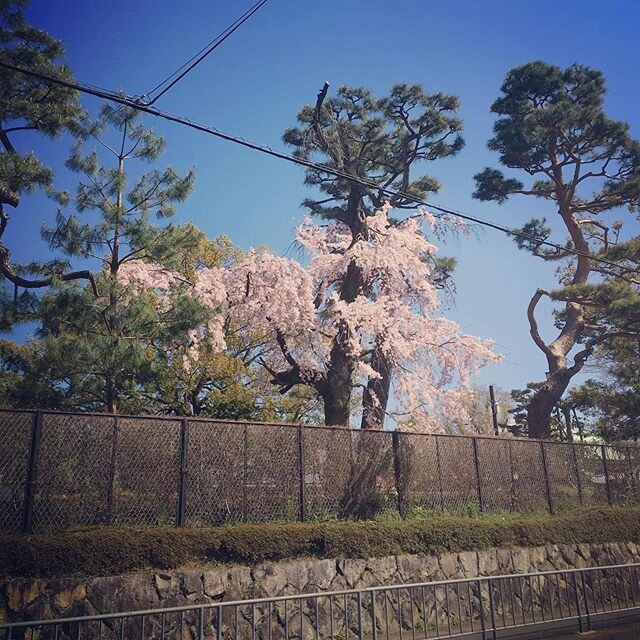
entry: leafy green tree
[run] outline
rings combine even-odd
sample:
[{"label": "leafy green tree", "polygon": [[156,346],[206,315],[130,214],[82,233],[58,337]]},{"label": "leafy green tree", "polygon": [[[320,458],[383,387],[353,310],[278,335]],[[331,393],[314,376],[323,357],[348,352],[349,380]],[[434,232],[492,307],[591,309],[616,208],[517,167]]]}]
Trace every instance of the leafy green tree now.
[{"label": "leafy green tree", "polygon": [[[70,285],[44,296],[39,311],[43,323],[39,334],[48,341],[48,348],[55,361],[64,363],[73,376],[72,384],[81,386],[86,398],[81,405],[86,408],[100,408],[115,414],[120,397],[130,398],[127,410],[135,409],[136,392],[140,384],[153,377],[155,345],[178,339],[187,340],[187,331],[206,320],[207,310],[187,294],[179,295],[165,308],[158,304],[153,289],[134,296],[121,282],[119,271],[130,260],[149,258],[160,264],[174,260],[177,246],[191,242],[194,237],[193,226],[154,225],[152,216],[164,221],[174,215],[174,204],[183,201],[191,191],[194,179],[192,171],[182,178],[170,168],[152,170],[135,175],[129,168],[130,163],[155,163],[163,152],[164,142],[141,125],[137,111],[129,108],[104,106],[96,123],[85,120],[66,166],[82,176],[75,194],[60,193],[57,197],[63,208],[58,211],[55,227],[42,229],[51,249],[76,260],[85,258],[96,264],[95,289]],[[112,159],[110,164],[104,164],[97,148],[85,149],[92,143]]]},{"label": "leafy green tree", "polygon": [[[439,190],[436,179],[423,175],[416,178],[413,174],[418,163],[455,155],[463,146],[462,123],[455,115],[459,107],[458,98],[441,93],[428,94],[420,85],[399,84],[393,87],[388,96],[377,99],[366,88],[340,87],[336,97],[327,97],[328,84],[319,94],[315,105],[305,106],[298,115],[298,126],[285,131],[283,138],[301,158],[321,162],[332,168],[376,185],[370,187],[314,169],[307,169],[305,183],[318,188],[324,197],[302,203],[312,214],[328,220],[340,222],[349,227],[353,243],[369,238],[367,219],[387,202],[399,209],[415,208],[414,200],[403,195],[390,199],[382,190],[390,188],[420,199]],[[354,363],[349,354],[349,332],[346,326],[339,333],[331,352],[326,379],[325,404],[328,424],[347,424],[350,412]],[[369,363],[375,372],[363,391],[362,428],[382,428],[390,392],[392,367],[379,345],[373,344]],[[350,304],[360,295],[369,295],[359,267],[352,261],[338,289],[341,300]],[[299,384],[296,366],[288,371],[278,373],[278,379],[289,384]],[[445,260],[440,271],[444,282],[453,264]]]},{"label": "leafy green tree", "polygon": [[[43,265],[17,266],[12,263],[9,249],[4,240],[10,218],[7,207],[16,208],[20,205],[22,196],[40,188],[49,188],[52,182],[52,172],[32,153],[25,153],[20,150],[20,136],[28,132],[38,132],[52,139],[75,125],[82,112],[77,93],[69,88],[54,85],[21,73],[0,68],[0,276],[9,290],[3,285],[0,300],[3,304],[2,325],[7,329],[17,318],[15,311],[22,306],[31,307],[33,300],[29,294],[19,295],[19,290],[47,287],[56,281],[78,279],[91,280],[90,271],[71,271],[68,264],[58,261]],[[61,62],[64,52],[62,43],[46,33],[28,24],[23,13],[27,0],[0,0],[0,59],[9,63],[72,80],[71,71]],[[27,211],[20,207],[21,215],[28,215]]]},{"label": "leafy green tree", "polygon": [[[498,152],[502,165],[534,178],[528,187],[516,177],[507,177],[499,170],[488,168],[476,175],[475,198],[503,203],[512,195],[533,196],[549,203],[566,234],[558,248],[548,248],[538,240],[515,237],[518,246],[547,262],[560,263],[560,290],[553,293],[539,288],[531,299],[527,311],[531,338],[547,359],[547,379],[535,388],[527,405],[527,421],[530,437],[549,438],[553,411],[572,379],[583,367],[598,345],[620,334],[602,317],[601,308],[592,307],[599,278],[615,275],[610,268],[592,258],[608,256],[621,224],[609,224],[605,214],[622,207],[636,208],[640,201],[640,144],[629,136],[627,124],[609,119],[603,111],[604,79],[600,72],[580,65],[573,65],[564,69],[538,61],[511,69],[501,88],[502,94],[491,107],[498,116],[489,148]],[[545,296],[561,302],[563,308],[556,314],[557,336],[547,343],[540,334],[536,314],[538,303]],[[553,234],[544,219],[533,219],[518,230],[545,241]],[[578,251],[577,257],[566,250]]]}]

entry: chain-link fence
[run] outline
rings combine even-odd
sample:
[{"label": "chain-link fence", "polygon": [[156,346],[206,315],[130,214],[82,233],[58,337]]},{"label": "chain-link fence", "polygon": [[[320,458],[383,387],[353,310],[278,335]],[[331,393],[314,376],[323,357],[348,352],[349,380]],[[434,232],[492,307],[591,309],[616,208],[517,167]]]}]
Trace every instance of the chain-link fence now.
[{"label": "chain-link fence", "polygon": [[633,446],[551,442],[506,438],[439,435],[176,418],[0,410],[0,531],[34,533],[97,525],[146,525],[213,526],[229,523],[375,517],[384,513],[446,512],[455,513],[548,511],[556,513],[578,507],[603,504],[626,505],[640,503],[640,449]]}]

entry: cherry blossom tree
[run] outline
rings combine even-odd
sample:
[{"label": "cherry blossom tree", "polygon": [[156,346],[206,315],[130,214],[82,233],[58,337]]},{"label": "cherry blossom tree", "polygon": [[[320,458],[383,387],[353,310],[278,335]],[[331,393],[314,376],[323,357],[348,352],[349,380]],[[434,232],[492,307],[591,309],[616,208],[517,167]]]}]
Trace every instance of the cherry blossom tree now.
[{"label": "cherry blossom tree", "polygon": [[[460,401],[468,391],[469,378],[484,364],[497,359],[490,342],[463,333],[457,324],[441,315],[438,283],[437,247],[425,237],[424,225],[438,234],[445,223],[423,210],[402,221],[393,220],[386,205],[368,218],[369,238],[354,243],[350,228],[339,221],[321,225],[308,220],[297,229],[296,239],[309,255],[308,265],[264,251],[252,251],[226,269],[204,269],[198,272],[189,293],[216,312],[208,323],[191,334],[190,366],[197,366],[198,343],[204,339],[224,350],[223,326],[231,322],[249,335],[268,335],[278,348],[266,351],[259,361],[283,394],[300,385],[313,388],[323,402],[326,425],[347,425],[357,389],[369,392],[374,403],[380,402],[368,385],[369,381],[382,375],[371,366],[371,354],[378,350],[390,364],[389,379],[395,398],[393,416],[407,428],[440,430],[445,414],[449,420],[467,421],[466,404]],[[132,261],[121,274],[140,287],[167,291],[185,284],[178,275],[142,261]],[[356,267],[362,280],[361,292],[348,302],[340,293],[346,271]],[[336,344],[347,361],[348,378],[335,374]]]}]

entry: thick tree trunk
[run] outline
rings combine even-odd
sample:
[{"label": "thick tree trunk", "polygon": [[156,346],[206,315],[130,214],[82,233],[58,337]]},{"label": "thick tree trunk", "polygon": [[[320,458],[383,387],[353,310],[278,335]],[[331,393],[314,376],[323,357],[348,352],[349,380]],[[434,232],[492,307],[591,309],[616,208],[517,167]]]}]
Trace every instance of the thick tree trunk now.
[{"label": "thick tree trunk", "polygon": [[386,357],[378,348],[374,348],[371,364],[372,368],[382,377],[378,378],[370,378],[363,394],[363,411],[361,425],[361,429],[383,429],[389,397],[391,377],[391,365]]},{"label": "thick tree trunk", "polygon": [[571,379],[574,374],[565,367],[556,372],[549,375],[548,379],[533,395],[527,409],[527,415],[528,433],[530,438],[547,439],[550,437],[550,432],[551,416],[555,405],[559,402],[567,388]]},{"label": "thick tree trunk", "polygon": [[332,426],[348,426],[350,415],[352,387],[352,379],[354,367],[354,360],[347,351],[346,338],[345,334],[348,330],[346,325],[341,327],[331,350],[330,359],[322,394],[324,403],[325,424]]}]

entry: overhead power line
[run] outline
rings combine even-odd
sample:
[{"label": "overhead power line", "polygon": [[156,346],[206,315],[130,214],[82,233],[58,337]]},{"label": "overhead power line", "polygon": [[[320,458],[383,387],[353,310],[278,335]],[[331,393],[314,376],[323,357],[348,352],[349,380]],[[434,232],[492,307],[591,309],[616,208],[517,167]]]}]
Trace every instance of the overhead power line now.
[{"label": "overhead power line", "polygon": [[153,105],[159,98],[165,94],[183,78],[207,57],[231,35],[250,18],[263,6],[266,4],[267,0],[259,0],[233,23],[223,31],[175,71],[147,93],[144,97],[150,96],[164,85],[170,82],[163,90],[150,100],[144,102],[149,105]]},{"label": "overhead power line", "polygon": [[486,220],[456,210],[432,203],[405,192],[381,186],[375,183],[321,163],[317,163],[276,150],[268,146],[252,142],[240,137],[220,131],[214,127],[192,121],[185,117],[172,114],[161,110],[136,98],[126,96],[116,92],[80,82],[67,80],[18,66],[0,59],[0,67],[21,73],[76,90],[80,92],[136,109],[140,111],[234,143],[259,152],[311,169],[336,176],[392,197],[399,197],[411,202],[459,219],[505,233],[510,236],[534,242],[539,246],[546,246],[566,254],[583,257],[616,269],[621,268],[619,264],[592,254],[558,244],[541,237],[518,230],[508,228]]}]

